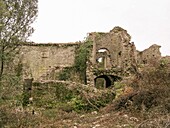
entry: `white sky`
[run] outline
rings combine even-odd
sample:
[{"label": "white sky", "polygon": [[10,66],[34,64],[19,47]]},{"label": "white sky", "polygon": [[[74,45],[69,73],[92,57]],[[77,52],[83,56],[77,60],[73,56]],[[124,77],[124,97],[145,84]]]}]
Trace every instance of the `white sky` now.
[{"label": "white sky", "polygon": [[33,24],[35,31],[30,40],[39,43],[50,43],[48,42],[57,43],[69,42],[82,41],[86,37],[87,33],[92,32],[108,32],[116,26],[119,26],[127,30],[130,35],[132,36],[132,40],[135,44],[138,50],[142,50],[149,47],[152,44],[157,44],[162,46],[161,51],[163,55],[170,55],[170,0],[47,0],[39,0],[39,15],[37,21]]}]

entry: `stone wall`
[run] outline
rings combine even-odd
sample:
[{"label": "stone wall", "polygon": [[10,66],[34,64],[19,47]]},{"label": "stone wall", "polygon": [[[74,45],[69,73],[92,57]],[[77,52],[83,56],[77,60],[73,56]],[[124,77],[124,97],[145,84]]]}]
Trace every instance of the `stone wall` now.
[{"label": "stone wall", "polygon": [[103,78],[105,81],[105,83],[109,83],[109,78],[111,75],[114,80],[118,77],[124,77],[129,76],[136,73],[138,74],[138,66],[142,64],[152,66],[156,66],[161,58],[161,54],[159,50],[160,46],[156,45],[153,45],[147,49],[141,52],[137,51],[135,45],[131,40],[131,36],[127,33],[127,31],[120,27],[114,27],[110,32],[106,33],[96,32],[90,33],[88,38],[89,38],[94,41],[93,42],[93,49],[91,57],[89,60],[88,64],[87,73],[88,81],[87,83],[95,85],[95,82],[96,78]]},{"label": "stone wall", "polygon": [[[146,65],[155,66],[159,61],[161,59],[160,46],[156,45],[152,45],[152,46],[145,50],[140,52],[136,50],[135,44],[131,40],[131,36],[127,32],[127,31],[120,27],[114,27],[111,31],[106,33],[100,32],[95,32],[89,33],[89,36],[87,38],[87,42],[89,40],[93,42],[93,46],[92,50],[90,49],[85,49],[90,51],[89,59],[87,57],[86,68],[86,77],[84,78],[88,85],[95,85],[95,81],[97,81],[97,78],[104,79],[106,83],[112,83],[117,79],[121,77],[127,77],[138,72],[138,65]],[[52,77],[52,80],[56,80],[55,73],[61,73],[66,67],[70,67],[74,66],[76,55],[78,49],[81,43],[80,41],[76,43],[54,44],[26,44],[22,47],[21,51],[20,56],[23,66],[23,72],[24,78],[34,78],[34,80],[50,80]],[[75,71],[68,70],[67,72],[71,72],[71,76],[77,76],[74,74],[80,74]],[[79,77],[74,77],[75,81],[80,82]],[[45,79],[47,75],[49,79]],[[105,87],[109,87],[106,84]]]},{"label": "stone wall", "polygon": [[[128,32],[120,27],[114,27],[110,32],[106,33],[97,33],[97,32],[88,34],[93,41],[93,49],[92,54],[90,60],[91,65],[89,67],[89,64],[87,70],[88,68],[87,75],[90,82],[86,82],[89,83],[94,84],[94,79],[97,77],[99,77],[97,72],[101,72],[100,73],[101,74],[103,74],[103,77],[106,78],[105,73],[107,72],[111,73],[106,75],[108,76],[123,75],[129,75],[132,70],[134,70],[133,68],[135,67],[136,69],[136,60],[137,56],[136,52],[136,48],[133,42],[130,42],[131,38],[131,36],[127,33]],[[92,76],[92,71],[94,71]],[[102,73],[101,73],[102,70],[104,72]],[[120,70],[119,71],[119,72],[116,71]]]},{"label": "stone wall", "polygon": [[[98,64],[98,61],[95,60],[97,60],[101,57],[104,57],[105,59],[105,68],[109,69],[113,67],[120,67],[124,68],[128,66],[127,65],[131,63],[135,63],[136,57],[136,49],[134,44],[132,43],[134,42],[130,42],[131,38],[127,31],[119,27],[116,27],[113,29],[108,33],[92,33],[89,35],[93,37],[90,38],[93,38],[94,42],[93,47],[93,56],[92,60],[93,64]],[[100,50],[105,50],[105,53],[101,54]]]},{"label": "stone wall", "polygon": [[21,58],[23,66],[23,72],[24,78],[28,78],[31,77],[35,80],[39,79],[39,78],[47,73],[50,73],[50,70],[55,69],[55,67],[69,67],[73,66],[75,58],[75,51],[79,43],[68,43],[66,44],[36,44],[24,45],[21,50]]},{"label": "stone wall", "polygon": [[169,72],[170,72],[170,56],[164,56],[166,57],[162,57],[160,60],[160,66],[164,68]]},{"label": "stone wall", "polygon": [[137,55],[137,61],[139,65],[141,64],[153,66],[156,66],[160,59],[161,59],[161,55],[160,48],[161,46],[155,44],[149,47],[149,48],[144,50],[144,51],[139,52],[138,50]]}]

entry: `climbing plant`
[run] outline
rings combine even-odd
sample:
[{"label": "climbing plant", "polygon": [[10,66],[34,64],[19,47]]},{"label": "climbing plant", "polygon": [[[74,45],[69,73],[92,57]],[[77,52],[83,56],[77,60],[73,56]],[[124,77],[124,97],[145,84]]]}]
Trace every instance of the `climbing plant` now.
[{"label": "climbing plant", "polygon": [[92,50],[92,44],[93,44],[92,40],[88,39],[83,43],[82,43],[76,51],[75,63],[74,68],[75,66],[75,71],[79,73],[80,74],[80,78],[82,82],[86,84],[86,76],[85,78],[86,74],[86,70],[87,66],[86,63],[90,56],[90,54]]},{"label": "climbing plant", "polygon": [[71,78],[71,74],[72,74],[74,69],[72,68],[74,67],[68,67],[64,68],[61,72],[60,71],[58,76],[59,80],[64,80],[64,81],[72,79]]}]

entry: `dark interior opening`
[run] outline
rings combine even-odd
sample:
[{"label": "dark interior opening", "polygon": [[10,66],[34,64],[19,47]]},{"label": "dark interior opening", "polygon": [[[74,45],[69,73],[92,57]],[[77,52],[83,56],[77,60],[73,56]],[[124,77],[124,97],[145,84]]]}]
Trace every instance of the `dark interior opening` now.
[{"label": "dark interior opening", "polygon": [[102,75],[100,76],[99,76],[94,79],[95,83],[95,87],[100,89],[103,88],[107,88],[115,84],[113,83],[118,80],[120,80],[120,77],[112,75]]}]

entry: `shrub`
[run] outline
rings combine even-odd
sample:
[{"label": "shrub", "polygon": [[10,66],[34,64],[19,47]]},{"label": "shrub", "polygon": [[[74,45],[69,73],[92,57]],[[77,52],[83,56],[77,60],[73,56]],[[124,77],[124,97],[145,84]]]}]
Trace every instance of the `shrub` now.
[{"label": "shrub", "polygon": [[123,109],[127,109],[133,112],[136,110],[141,111],[148,111],[152,110],[156,111],[154,109],[159,108],[159,110],[157,109],[157,112],[164,113],[170,112],[170,105],[168,101],[170,101],[170,78],[169,80],[170,75],[168,71],[164,68],[158,68],[160,67],[155,68],[151,67],[150,68],[146,68],[141,72],[140,77],[137,77],[132,80],[130,85],[133,89],[129,94],[125,94],[125,92],[123,92],[123,95],[122,95],[115,100],[113,104],[114,104],[112,109],[116,110]]},{"label": "shrub", "polygon": [[[164,106],[169,98],[170,96],[170,78],[169,80],[170,75],[167,69],[165,68],[146,68],[141,74],[142,77],[141,78],[139,81],[139,97],[144,97],[142,103],[148,108],[149,108],[162,105]],[[136,102],[138,100],[139,98],[136,98]],[[169,111],[168,109],[167,111]]]}]

